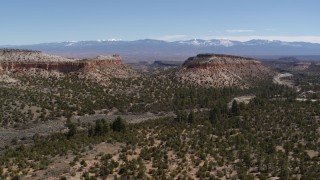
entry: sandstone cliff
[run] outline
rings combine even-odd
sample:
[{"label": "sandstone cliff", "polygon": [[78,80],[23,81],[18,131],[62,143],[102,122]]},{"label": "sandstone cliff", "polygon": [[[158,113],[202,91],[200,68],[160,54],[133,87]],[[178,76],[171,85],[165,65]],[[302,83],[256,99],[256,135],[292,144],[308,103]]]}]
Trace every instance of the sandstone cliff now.
[{"label": "sandstone cliff", "polygon": [[273,73],[269,69],[265,67],[258,61],[254,59],[220,54],[200,54],[195,57],[192,57],[186,60],[182,68],[176,74],[177,78],[184,83],[189,83],[199,85],[218,87],[228,87],[235,86],[239,87],[244,88],[248,87],[259,81],[271,76]]},{"label": "sandstone cliff", "polygon": [[112,56],[99,56],[93,59],[91,59],[83,61],[84,65],[83,69],[80,70],[84,73],[82,74],[88,78],[103,82],[111,78],[126,78],[138,76],[137,72],[133,70],[126,65],[122,63],[122,58],[118,55],[114,55]]},{"label": "sandstone cliff", "polygon": [[0,52],[0,74],[11,74],[13,73],[17,75],[32,75],[59,76],[63,76],[69,73],[76,73],[80,77],[93,80],[106,82],[111,78],[126,78],[137,75],[137,73],[124,64],[123,64],[120,55],[106,56],[99,56],[95,58],[91,59],[81,60],[76,60],[55,56],[47,55],[38,51],[22,50],[6,49],[2,49]]}]

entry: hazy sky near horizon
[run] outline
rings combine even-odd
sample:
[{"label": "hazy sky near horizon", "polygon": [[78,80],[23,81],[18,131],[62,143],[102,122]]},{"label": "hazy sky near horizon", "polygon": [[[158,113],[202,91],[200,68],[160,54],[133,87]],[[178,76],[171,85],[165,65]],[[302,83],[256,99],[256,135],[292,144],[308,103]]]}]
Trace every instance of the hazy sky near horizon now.
[{"label": "hazy sky near horizon", "polygon": [[0,6],[0,45],[29,44],[51,42],[91,40],[104,40],[113,39],[132,40],[149,38],[170,41],[198,38],[205,39],[213,39],[220,38],[244,41],[251,39],[274,39],[286,41],[303,41],[320,43],[320,0],[268,0],[262,1],[256,0],[134,0],[12,0],[3,0]]}]

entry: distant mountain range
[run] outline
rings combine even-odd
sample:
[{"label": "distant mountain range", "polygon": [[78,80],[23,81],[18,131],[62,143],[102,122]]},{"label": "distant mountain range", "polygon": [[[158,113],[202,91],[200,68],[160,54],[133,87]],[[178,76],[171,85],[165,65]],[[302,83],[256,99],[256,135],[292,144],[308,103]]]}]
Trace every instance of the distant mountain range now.
[{"label": "distant mountain range", "polygon": [[173,60],[184,60],[188,57],[201,53],[212,53],[227,54],[247,56],[280,56],[311,55],[320,55],[320,44],[304,42],[290,42],[261,40],[252,40],[244,42],[221,39],[206,40],[198,39],[170,42],[151,39],[143,39],[145,40],[126,41],[116,40],[100,41],[102,40],[92,41],[71,41],[28,45],[6,46],[0,46],[2,48],[13,48],[39,50],[51,54],[69,57],[78,57],[82,58],[87,57],[93,57],[98,55],[119,54],[123,57],[124,61],[130,62],[137,61]]}]

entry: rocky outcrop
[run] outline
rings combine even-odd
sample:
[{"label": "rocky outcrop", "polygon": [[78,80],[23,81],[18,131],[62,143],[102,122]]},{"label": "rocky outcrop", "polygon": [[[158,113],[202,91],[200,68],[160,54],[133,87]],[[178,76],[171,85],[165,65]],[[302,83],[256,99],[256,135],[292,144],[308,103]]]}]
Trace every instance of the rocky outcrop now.
[{"label": "rocky outcrop", "polygon": [[79,71],[79,70],[84,68],[85,64],[86,63],[80,62],[0,62],[0,71],[10,71],[15,72],[20,71],[24,71],[35,68],[50,71],[57,71],[63,73],[67,73]]},{"label": "rocky outcrop", "polygon": [[185,83],[190,83],[198,85],[210,86],[217,87],[228,87],[235,86],[243,88],[249,87],[255,83],[268,77],[273,74],[269,69],[265,67],[258,61],[254,59],[237,56],[226,55],[222,54],[200,54],[195,57],[188,58],[182,66],[184,67],[177,72],[177,76],[179,80]]},{"label": "rocky outcrop", "polygon": [[40,51],[27,50],[15,49],[0,49],[0,62],[66,62],[74,60],[72,59],[66,58],[58,56],[51,55],[45,54]]},{"label": "rocky outcrop", "polygon": [[93,59],[85,60],[84,60],[80,62],[84,64],[84,68],[87,70],[89,70],[95,68],[99,68],[99,69],[107,67],[117,66],[121,66],[123,65],[121,57],[118,55],[114,55],[112,56],[99,56]]},{"label": "rocky outcrop", "polygon": [[102,82],[107,80],[111,78],[126,78],[138,76],[138,74],[133,70],[126,65],[122,63],[121,57],[118,55],[114,55],[112,56],[99,56],[93,59],[83,61],[84,65],[82,72],[84,72],[83,74],[89,78],[97,80]]},{"label": "rocky outcrop", "polygon": [[191,57],[187,59],[183,65],[184,67],[189,68],[216,68],[233,67],[252,66],[258,65],[262,64],[258,61],[254,59],[250,58],[246,58],[238,56],[234,56],[221,54],[200,54],[195,57]]},{"label": "rocky outcrop", "polygon": [[106,81],[113,77],[116,78],[125,78],[138,75],[136,73],[124,64],[123,64],[120,55],[104,56],[99,56],[95,58],[91,59],[80,60],[76,60],[54,56],[44,54],[39,51],[22,50],[6,49],[2,49],[0,52],[0,73],[11,73],[27,75],[31,75],[35,72],[41,72],[41,74],[45,74],[50,76],[50,71],[55,77],[58,72],[60,77],[68,73],[77,73],[81,77],[88,79],[93,79],[99,81]]},{"label": "rocky outcrop", "polygon": [[84,64],[71,59],[45,54],[40,51],[27,50],[15,49],[0,49],[0,71],[4,72],[9,71],[17,72],[18,71],[23,71],[35,68],[50,71],[56,71],[64,73],[74,72],[84,67]]},{"label": "rocky outcrop", "polygon": [[297,62],[299,63],[295,63],[292,68],[292,70],[297,71],[305,70],[309,68],[311,64],[312,63],[306,62]]},{"label": "rocky outcrop", "polygon": [[[0,70],[5,71],[12,71],[27,70],[35,68],[50,71],[57,71],[63,73],[67,73],[76,72],[81,70],[86,71],[90,71],[96,68],[102,69],[107,68],[113,66],[119,66],[123,65],[120,56],[116,55],[110,56],[99,56],[93,59],[79,60],[73,60],[65,58],[57,58],[60,59],[64,59],[64,61],[56,61],[55,62],[56,58],[50,59],[46,59],[46,57],[50,57],[50,55],[45,55],[38,51],[14,50],[2,50],[2,58],[0,62]],[[35,60],[35,57],[45,57],[44,59]],[[14,61],[9,61],[10,57],[14,57]],[[31,61],[23,61],[27,59]]]}]

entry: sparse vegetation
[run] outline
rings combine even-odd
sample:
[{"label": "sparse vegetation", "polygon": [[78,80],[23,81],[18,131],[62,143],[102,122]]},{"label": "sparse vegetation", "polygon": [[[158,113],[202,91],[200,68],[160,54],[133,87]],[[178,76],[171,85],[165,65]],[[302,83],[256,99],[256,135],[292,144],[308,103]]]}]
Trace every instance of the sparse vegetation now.
[{"label": "sparse vegetation", "polygon": [[[1,127],[10,127],[22,132],[28,126],[32,125],[36,126],[45,122],[64,122],[64,128],[54,133],[34,133],[32,139],[26,136],[11,139],[0,156],[0,179],[18,179],[22,177],[59,177],[63,179],[74,178],[93,179],[104,178],[113,179],[255,179],[279,178],[284,179],[315,179],[319,178],[320,116],[320,101],[300,101],[301,93],[312,90],[318,93],[316,75],[302,74],[291,77],[296,86],[302,87],[300,91],[281,85],[274,84],[269,80],[262,82],[258,86],[247,89],[202,87],[179,83],[170,73],[122,79],[111,79],[110,84],[101,85],[96,82],[79,77],[79,74],[71,74],[61,77],[46,77],[11,75],[20,82],[13,84],[0,82],[0,117]],[[120,114],[148,113],[159,114],[173,113],[177,116],[163,118],[130,124]],[[111,121],[102,118],[86,122],[77,121],[72,117],[98,115],[109,113],[115,108],[119,116]],[[250,94],[256,96],[247,104],[233,101],[233,97]]]}]

